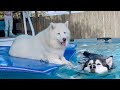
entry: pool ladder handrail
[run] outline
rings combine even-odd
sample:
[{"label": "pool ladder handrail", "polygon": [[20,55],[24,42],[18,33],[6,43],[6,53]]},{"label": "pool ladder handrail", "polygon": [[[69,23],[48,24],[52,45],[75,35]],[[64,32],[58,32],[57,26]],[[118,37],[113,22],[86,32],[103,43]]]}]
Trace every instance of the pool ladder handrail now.
[{"label": "pool ladder handrail", "polygon": [[[32,33],[32,36],[35,36],[35,32],[32,22],[28,13],[28,11],[22,11],[23,17],[23,21],[24,25],[25,35],[28,35],[27,32],[26,19],[27,18],[28,18],[28,22],[29,22]],[[25,14],[26,14],[26,15],[25,16]]]}]

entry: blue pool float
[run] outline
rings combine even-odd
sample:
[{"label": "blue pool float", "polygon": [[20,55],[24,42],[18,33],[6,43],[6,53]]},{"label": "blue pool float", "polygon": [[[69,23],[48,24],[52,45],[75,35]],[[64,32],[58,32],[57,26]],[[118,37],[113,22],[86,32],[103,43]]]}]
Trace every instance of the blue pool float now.
[{"label": "blue pool float", "polygon": [[[8,54],[10,47],[11,46],[0,46],[0,71],[15,72],[25,72],[34,73],[38,73],[43,74],[41,73],[48,74],[49,74],[60,66],[61,65],[53,64],[48,64],[48,63],[37,60],[27,59],[12,57]],[[70,58],[76,50],[75,49],[76,45],[74,44],[69,44],[66,48],[64,55],[67,60],[71,59]]]}]

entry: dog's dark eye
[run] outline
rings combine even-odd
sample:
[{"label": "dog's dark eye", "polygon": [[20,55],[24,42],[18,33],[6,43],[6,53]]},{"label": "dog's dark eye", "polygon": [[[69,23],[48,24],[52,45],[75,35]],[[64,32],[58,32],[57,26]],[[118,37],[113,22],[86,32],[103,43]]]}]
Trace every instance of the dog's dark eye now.
[{"label": "dog's dark eye", "polygon": [[99,62],[97,65],[101,65]]},{"label": "dog's dark eye", "polygon": [[60,35],[60,33],[56,33],[59,35]]},{"label": "dog's dark eye", "polygon": [[66,32],[63,33],[66,34]]},{"label": "dog's dark eye", "polygon": [[91,63],[87,64],[90,65],[91,65]]}]

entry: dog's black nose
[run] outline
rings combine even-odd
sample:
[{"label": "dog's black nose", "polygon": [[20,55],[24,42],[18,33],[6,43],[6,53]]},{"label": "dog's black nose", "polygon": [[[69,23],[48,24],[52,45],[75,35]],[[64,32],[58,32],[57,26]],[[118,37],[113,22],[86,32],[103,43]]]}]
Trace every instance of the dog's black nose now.
[{"label": "dog's black nose", "polygon": [[91,69],[95,69],[97,67],[95,65],[91,65],[90,68]]},{"label": "dog's black nose", "polygon": [[66,38],[63,38],[63,41],[66,41]]},{"label": "dog's black nose", "polygon": [[91,64],[90,69],[92,69],[92,65]]}]

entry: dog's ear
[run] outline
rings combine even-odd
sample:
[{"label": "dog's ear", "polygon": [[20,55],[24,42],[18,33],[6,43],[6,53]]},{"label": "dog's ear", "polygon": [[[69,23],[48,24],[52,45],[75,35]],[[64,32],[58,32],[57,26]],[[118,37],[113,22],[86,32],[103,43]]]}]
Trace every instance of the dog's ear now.
[{"label": "dog's ear", "polygon": [[65,24],[68,28],[69,21],[66,21]]},{"label": "dog's ear", "polygon": [[106,61],[106,62],[109,67],[110,68],[111,68],[113,63],[112,64],[113,56],[111,56],[107,58]]},{"label": "dog's ear", "polygon": [[90,55],[90,53],[86,51],[84,51],[83,55],[87,57],[91,56]]},{"label": "dog's ear", "polygon": [[50,29],[52,29],[52,31],[55,27],[55,23],[51,22],[50,25]]}]

